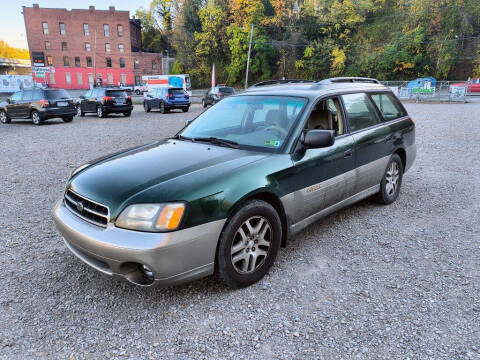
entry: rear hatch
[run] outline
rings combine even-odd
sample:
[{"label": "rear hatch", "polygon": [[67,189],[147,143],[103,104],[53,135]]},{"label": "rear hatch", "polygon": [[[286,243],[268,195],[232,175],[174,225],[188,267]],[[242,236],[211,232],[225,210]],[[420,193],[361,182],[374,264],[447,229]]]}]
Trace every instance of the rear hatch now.
[{"label": "rear hatch", "polygon": [[182,103],[189,102],[189,97],[188,95],[183,88],[172,88],[168,90],[168,96],[170,101],[174,103]]},{"label": "rear hatch", "polygon": [[228,87],[220,87],[218,92],[217,95],[222,98],[225,97],[227,97],[232,95],[235,93],[234,88]]},{"label": "rear hatch", "polygon": [[63,108],[73,107],[74,105],[73,100],[69,93],[66,90],[62,89],[58,89],[52,90],[54,89],[50,90],[46,90],[44,91],[46,100],[48,100],[49,106],[50,108],[54,107]]},{"label": "rear hatch", "polygon": [[114,105],[123,105],[130,104],[131,102],[130,98],[127,94],[125,90],[117,89],[119,90],[107,90],[106,93],[106,97],[110,97],[114,100],[112,101]]}]

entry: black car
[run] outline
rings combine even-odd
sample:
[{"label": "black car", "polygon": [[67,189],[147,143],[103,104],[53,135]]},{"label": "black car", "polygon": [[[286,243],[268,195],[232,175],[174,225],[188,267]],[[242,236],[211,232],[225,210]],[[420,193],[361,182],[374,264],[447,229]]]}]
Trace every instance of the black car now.
[{"label": "black car", "polygon": [[111,113],[120,113],[129,118],[133,109],[131,98],[124,89],[116,88],[95,88],[90,90],[84,95],[79,98],[76,105],[76,112],[77,116],[83,116],[87,113],[96,113],[98,117],[102,118]]},{"label": "black car", "polygon": [[35,125],[40,125],[46,120],[54,118],[62,118],[64,122],[71,122],[76,112],[75,106],[73,100],[66,90],[60,89],[27,89],[15,93],[5,102],[0,104],[0,121],[5,124],[11,122],[11,119],[25,119],[30,118]]},{"label": "black car", "polygon": [[159,109],[161,113],[165,113],[173,109],[182,109],[184,113],[188,111],[191,104],[189,96],[183,88],[165,88],[155,88],[145,97],[144,102],[144,108],[146,112],[150,112],[150,110],[155,109]]},{"label": "black car", "polygon": [[224,98],[235,94],[235,90],[233,87],[221,86],[215,86],[217,87],[212,87],[205,95],[202,100],[202,104],[204,108],[208,106],[209,105],[213,105],[215,104]]}]

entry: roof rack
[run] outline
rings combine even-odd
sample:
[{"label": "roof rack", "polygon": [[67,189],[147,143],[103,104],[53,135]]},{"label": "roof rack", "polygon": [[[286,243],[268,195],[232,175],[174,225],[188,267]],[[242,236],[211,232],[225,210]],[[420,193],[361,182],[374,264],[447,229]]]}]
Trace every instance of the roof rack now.
[{"label": "roof rack", "polygon": [[356,82],[363,83],[373,83],[380,84],[380,83],[377,79],[360,77],[338,77],[334,78],[331,78],[325,79],[317,83],[320,84],[343,83],[358,83]]},{"label": "roof rack", "polygon": [[252,87],[257,87],[273,85],[281,84],[296,83],[312,83],[316,82],[314,80],[296,79],[282,79],[280,80],[268,80],[257,83],[251,86]]}]

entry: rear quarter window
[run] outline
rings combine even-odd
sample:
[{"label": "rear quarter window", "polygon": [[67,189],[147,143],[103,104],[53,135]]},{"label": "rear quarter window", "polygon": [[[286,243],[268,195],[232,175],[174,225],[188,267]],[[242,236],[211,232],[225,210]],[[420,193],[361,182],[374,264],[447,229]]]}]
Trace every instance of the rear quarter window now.
[{"label": "rear quarter window", "polygon": [[385,94],[375,94],[371,95],[372,100],[380,111],[386,121],[393,120],[406,115],[406,114],[398,100],[391,94]]}]

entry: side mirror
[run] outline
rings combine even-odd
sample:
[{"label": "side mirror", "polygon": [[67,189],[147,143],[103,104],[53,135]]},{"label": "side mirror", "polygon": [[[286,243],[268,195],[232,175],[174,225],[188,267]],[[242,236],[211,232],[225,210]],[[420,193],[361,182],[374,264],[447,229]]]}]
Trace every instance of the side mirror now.
[{"label": "side mirror", "polygon": [[333,145],[335,140],[335,132],[332,130],[309,130],[305,135],[301,143],[307,148],[322,148],[329,147]]},{"label": "side mirror", "polygon": [[185,121],[185,126],[187,126],[194,121],[194,119],[190,119]]}]

